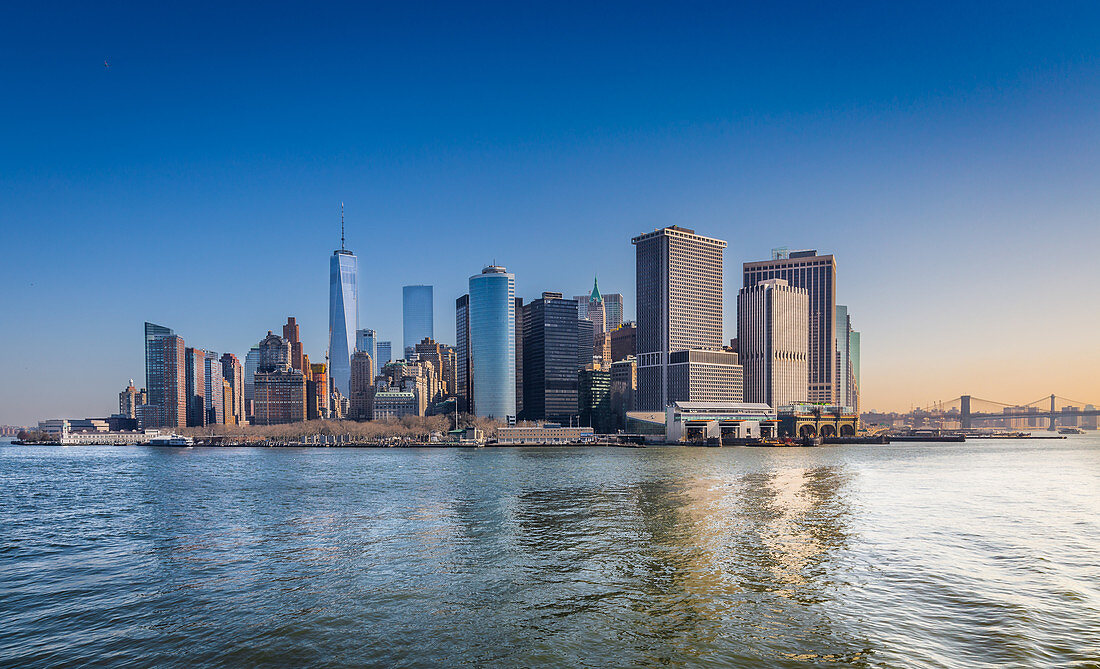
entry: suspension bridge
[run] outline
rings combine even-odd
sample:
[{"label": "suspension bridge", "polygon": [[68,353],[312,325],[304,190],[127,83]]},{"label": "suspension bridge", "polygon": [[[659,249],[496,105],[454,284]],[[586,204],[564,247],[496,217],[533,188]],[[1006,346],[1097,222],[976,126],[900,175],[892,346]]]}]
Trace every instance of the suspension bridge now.
[{"label": "suspension bridge", "polygon": [[1048,430],[1056,430],[1057,420],[1100,415],[1100,411],[1095,408],[1100,402],[1083,402],[1051,394],[1025,404],[1011,404],[964,395],[945,402],[937,402],[927,407],[921,407],[923,411],[958,415],[961,428],[967,429],[984,422],[1008,419],[1028,419],[1049,421]]}]

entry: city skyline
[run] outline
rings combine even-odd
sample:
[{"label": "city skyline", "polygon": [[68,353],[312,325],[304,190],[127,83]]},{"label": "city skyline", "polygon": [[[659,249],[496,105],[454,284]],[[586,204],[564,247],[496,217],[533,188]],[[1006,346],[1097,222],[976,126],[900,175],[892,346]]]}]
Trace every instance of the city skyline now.
[{"label": "city skyline", "polygon": [[[8,7],[8,24],[33,28],[0,43],[0,51],[23,66],[6,73],[10,103],[1,111],[0,224],[7,239],[0,307],[9,322],[0,361],[7,375],[0,393],[0,423],[24,423],[55,415],[104,415],[129,377],[141,378],[143,362],[134,334],[144,321],[166,324],[208,350],[244,355],[291,313],[303,323],[305,349],[317,360],[326,351],[325,258],[336,245],[338,202],[348,203],[348,246],[362,255],[359,327],[376,329],[381,341],[401,342],[401,285],[436,285],[436,339],[454,344],[452,305],[470,274],[495,260],[516,273],[517,295],[529,301],[548,289],[584,295],[597,275],[602,289],[624,294],[628,320],[634,318],[633,250],[624,239],[674,223],[726,241],[724,334],[733,336],[741,262],[767,260],[773,247],[814,248],[838,258],[837,293],[867,337],[860,365],[863,409],[901,410],[966,393],[1028,403],[1043,392],[1092,397],[1100,359],[1092,340],[1100,322],[1095,297],[1099,166],[1088,148],[1100,141],[1098,7],[1062,12],[1019,4],[1004,22],[974,8],[956,8],[951,18],[906,7],[866,9],[884,29],[870,33],[862,19],[805,7],[797,18],[770,8],[705,7],[695,17],[651,7],[584,16],[518,7],[498,13],[455,8],[438,20],[398,8],[285,17],[227,8],[222,24],[180,9],[75,11],[47,24],[21,7]],[[440,242],[438,259],[414,264],[401,251],[417,234]],[[298,35],[327,46],[304,60],[283,38]],[[96,357],[68,344],[73,326],[96,342]],[[537,39],[518,39],[509,25],[540,26]],[[142,23],[188,26],[179,32],[134,29]]]}]

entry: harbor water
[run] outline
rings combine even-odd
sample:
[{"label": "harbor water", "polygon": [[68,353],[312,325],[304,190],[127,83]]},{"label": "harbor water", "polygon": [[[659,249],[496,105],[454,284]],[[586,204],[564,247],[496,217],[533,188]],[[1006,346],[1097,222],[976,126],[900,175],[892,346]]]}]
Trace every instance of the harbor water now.
[{"label": "harbor water", "polygon": [[0,630],[0,667],[218,667],[635,666],[1094,667],[1100,665],[1100,437],[1088,434],[1060,440],[985,440],[954,444],[853,445],[812,448],[656,448],[314,449],[0,446]]}]

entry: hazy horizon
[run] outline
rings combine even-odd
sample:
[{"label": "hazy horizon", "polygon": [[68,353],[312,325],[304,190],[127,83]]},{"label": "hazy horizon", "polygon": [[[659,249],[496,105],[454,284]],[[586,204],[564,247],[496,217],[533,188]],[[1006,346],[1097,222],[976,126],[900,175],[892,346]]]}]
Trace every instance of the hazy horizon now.
[{"label": "hazy horizon", "polygon": [[647,5],[459,6],[452,5],[228,8],[116,7],[0,8],[6,104],[0,108],[0,225],[4,233],[0,425],[110,414],[128,378],[144,383],[143,321],[169,326],[191,346],[239,355],[294,315],[311,358],[323,359],[327,336],[328,257],[339,244],[340,202],[346,204],[347,244],[360,260],[360,323],[401,348],[401,286],[433,284],[437,340],[454,343],[454,302],[481,267],[495,261],[516,274],[517,294],[528,301],[546,290],[587,294],[596,275],[602,292],[623,294],[628,319],[634,315],[634,236],[673,223],[725,241],[725,339],[733,338],[742,262],[768,258],[773,247],[817,249],[838,259],[837,295],[862,335],[862,409],[901,410],[967,394],[1003,402],[1028,402],[1048,393],[1100,401],[1099,286],[1100,197],[1100,5],[1002,3],[996,7],[853,7],[841,14],[813,5],[742,8],[724,4],[661,8]]}]

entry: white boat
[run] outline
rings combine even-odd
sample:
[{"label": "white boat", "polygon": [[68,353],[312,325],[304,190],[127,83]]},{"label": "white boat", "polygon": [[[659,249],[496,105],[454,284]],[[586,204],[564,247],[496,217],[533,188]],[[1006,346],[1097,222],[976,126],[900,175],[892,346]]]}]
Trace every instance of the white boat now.
[{"label": "white boat", "polygon": [[166,435],[153,438],[148,443],[153,446],[193,446],[194,443],[192,438],[173,434],[174,435]]}]

